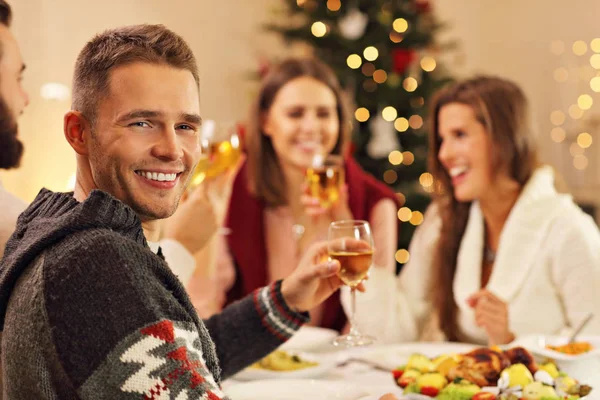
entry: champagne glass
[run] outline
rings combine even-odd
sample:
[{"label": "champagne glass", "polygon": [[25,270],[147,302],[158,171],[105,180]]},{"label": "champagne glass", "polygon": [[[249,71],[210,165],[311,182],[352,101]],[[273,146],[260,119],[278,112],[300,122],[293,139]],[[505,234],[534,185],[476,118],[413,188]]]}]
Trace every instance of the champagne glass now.
[{"label": "champagne glass", "polygon": [[[221,123],[214,120],[205,120],[202,125],[200,139],[201,151],[200,158],[193,172],[187,189],[191,191],[206,180],[213,178],[226,172],[237,165],[241,156],[241,143],[236,124],[234,123]],[[228,235],[231,231],[229,228],[221,227],[218,232],[223,235]]]},{"label": "champagne glass", "polygon": [[341,156],[333,155],[323,156],[319,154],[314,157],[311,165],[306,172],[306,182],[309,193],[312,197],[319,199],[320,204],[323,208],[328,209],[338,201],[340,194],[340,190],[344,182],[343,160]]},{"label": "champagne glass", "polygon": [[338,260],[341,266],[337,276],[351,289],[351,313],[349,317],[351,327],[348,334],[339,336],[334,339],[333,344],[337,346],[362,346],[374,343],[375,339],[370,336],[361,334],[357,329],[355,324],[356,304],[356,288],[367,275],[372,264],[373,250],[373,240],[370,226],[367,221],[353,220],[343,220],[330,223],[328,234],[329,243],[328,248],[329,258]]},{"label": "champagne glass", "polygon": [[207,120],[202,123],[200,139],[201,149],[200,159],[192,175],[188,189],[192,190],[207,179],[213,178],[227,171],[235,166],[238,162],[241,156],[241,146],[240,139],[235,123],[221,123],[214,120]]}]

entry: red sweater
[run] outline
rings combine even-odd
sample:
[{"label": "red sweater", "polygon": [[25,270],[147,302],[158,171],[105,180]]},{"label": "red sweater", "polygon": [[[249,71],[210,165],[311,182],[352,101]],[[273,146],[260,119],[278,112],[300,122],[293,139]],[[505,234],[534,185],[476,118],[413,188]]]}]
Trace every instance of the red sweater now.
[{"label": "red sweater", "polygon": [[[227,304],[231,303],[242,298],[256,289],[268,284],[267,279],[267,251],[265,243],[264,210],[264,202],[249,192],[246,178],[247,168],[243,165],[234,182],[226,224],[231,231],[227,238],[229,248],[234,261],[236,272],[236,279],[234,284],[227,294]],[[395,194],[390,188],[362,170],[358,164],[351,158],[346,158],[345,163],[345,179],[348,186],[348,197],[349,207],[355,219],[369,220],[371,211],[380,200],[387,198],[397,202]],[[340,303],[339,296],[333,295],[325,303],[321,327],[341,330],[347,321]]]}]

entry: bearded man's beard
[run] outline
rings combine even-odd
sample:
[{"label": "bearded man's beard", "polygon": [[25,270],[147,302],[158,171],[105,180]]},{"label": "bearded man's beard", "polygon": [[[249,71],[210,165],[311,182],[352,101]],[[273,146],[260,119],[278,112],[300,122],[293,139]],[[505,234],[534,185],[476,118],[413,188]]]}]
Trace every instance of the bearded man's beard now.
[{"label": "bearded man's beard", "polygon": [[17,135],[18,131],[18,127],[16,122],[4,100],[0,98],[0,169],[9,169],[19,167],[24,148],[23,144],[19,140]]}]

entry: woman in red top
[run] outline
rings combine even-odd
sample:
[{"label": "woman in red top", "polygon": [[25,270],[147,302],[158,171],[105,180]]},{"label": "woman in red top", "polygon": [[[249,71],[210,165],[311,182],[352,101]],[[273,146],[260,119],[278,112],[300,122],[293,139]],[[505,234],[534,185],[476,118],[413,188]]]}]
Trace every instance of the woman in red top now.
[{"label": "woman in red top", "polygon": [[[342,188],[339,200],[328,209],[321,208],[316,200],[305,194],[305,171],[312,163],[315,154],[345,155],[349,137],[350,119],[340,85],[330,68],[315,59],[290,59],[273,68],[263,81],[246,135],[247,159],[235,178],[226,223],[230,233],[217,239],[212,251],[216,266],[198,272],[187,287],[192,299],[202,316],[207,317],[225,305],[266,284],[289,275],[306,248],[315,241],[326,239],[328,226],[333,221],[347,219],[363,219],[371,222],[375,247],[374,268],[384,268],[392,271],[395,267],[394,257],[397,241],[397,206],[394,194],[388,187],[363,171],[351,157],[345,157],[344,164],[346,185]],[[332,296],[326,304],[311,312],[312,324],[342,330],[346,320],[337,296]],[[197,265],[207,265],[205,258]]]}]

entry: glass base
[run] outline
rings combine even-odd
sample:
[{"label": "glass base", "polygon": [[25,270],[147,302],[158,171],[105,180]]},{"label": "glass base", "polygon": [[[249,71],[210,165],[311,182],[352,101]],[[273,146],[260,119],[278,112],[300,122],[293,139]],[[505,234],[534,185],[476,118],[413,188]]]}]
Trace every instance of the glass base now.
[{"label": "glass base", "polygon": [[345,334],[347,335],[342,335],[335,338],[332,343],[334,346],[345,347],[352,347],[367,346],[372,344],[376,342],[375,338],[371,336],[359,334]]}]

